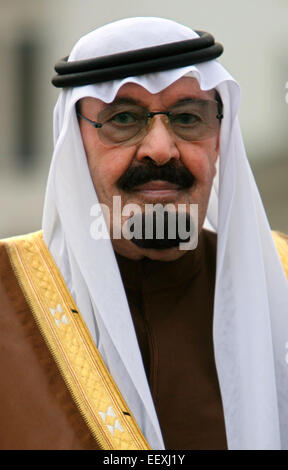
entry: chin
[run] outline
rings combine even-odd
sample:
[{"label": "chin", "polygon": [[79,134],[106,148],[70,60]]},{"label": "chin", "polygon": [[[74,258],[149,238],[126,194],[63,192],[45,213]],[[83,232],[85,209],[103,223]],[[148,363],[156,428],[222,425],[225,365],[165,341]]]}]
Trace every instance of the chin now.
[{"label": "chin", "polygon": [[131,252],[137,253],[137,259],[148,258],[152,260],[165,261],[172,261],[177,259],[184,255],[188,250],[180,250],[179,247],[174,247],[157,249],[149,247],[149,248],[142,247],[136,246],[131,240],[129,243],[131,247]]},{"label": "chin", "polygon": [[137,246],[130,240],[121,239],[119,240],[112,240],[113,248],[116,253],[122,256],[135,261],[143,259],[148,258],[152,260],[165,261],[172,261],[178,259],[186,253],[186,250],[180,250],[179,247],[174,247],[166,249],[161,249],[145,248]]}]

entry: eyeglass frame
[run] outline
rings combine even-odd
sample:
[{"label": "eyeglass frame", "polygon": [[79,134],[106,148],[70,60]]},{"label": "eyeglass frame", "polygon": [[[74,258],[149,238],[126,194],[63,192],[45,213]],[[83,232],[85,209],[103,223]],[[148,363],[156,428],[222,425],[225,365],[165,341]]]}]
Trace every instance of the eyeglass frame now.
[{"label": "eyeglass frame", "polygon": [[[205,101],[212,101],[217,103],[218,112],[216,116],[216,117],[219,121],[221,126],[221,122],[224,116],[223,113],[223,104],[220,96],[218,92],[215,89],[216,95],[216,96],[214,100],[202,100]],[[77,110],[78,104],[77,102],[76,104],[76,112],[77,116],[84,120],[94,127],[94,128],[98,129],[102,128],[105,123],[109,121],[107,121],[103,123],[91,120],[88,118],[84,116]],[[147,120],[152,120],[155,115],[165,115],[169,120],[169,118],[173,113],[172,114],[169,110],[167,111],[161,111],[149,112],[146,114]],[[115,141],[115,146],[119,145],[123,144],[119,142],[118,145]],[[130,138],[129,140],[123,142],[129,142]],[[131,140],[133,139],[132,137]]]}]

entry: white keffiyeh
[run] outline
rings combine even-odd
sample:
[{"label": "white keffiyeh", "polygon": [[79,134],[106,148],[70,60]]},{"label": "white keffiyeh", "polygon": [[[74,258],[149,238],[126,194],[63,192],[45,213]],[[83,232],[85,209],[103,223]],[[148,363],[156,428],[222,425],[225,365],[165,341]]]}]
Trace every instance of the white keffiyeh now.
[{"label": "white keffiyeh", "polygon": [[[146,377],[124,289],[110,240],[93,240],[90,234],[91,218],[90,209],[98,201],[91,179],[83,147],[74,105],[81,98],[89,96],[108,102],[112,102],[123,83],[137,83],[152,93],[158,93],[181,77],[188,74],[196,78],[202,90],[218,89],[224,105],[224,118],[222,122],[218,174],[212,189],[206,222],[218,233],[216,281],[214,309],[214,345],[216,364],[223,404],[228,445],[228,449],[288,449],[288,365],[285,361],[288,343],[288,295],[287,282],[276,250],[258,191],[246,157],[237,117],[240,94],[238,84],[220,64],[215,60],[194,66],[80,87],[66,89],[61,92],[55,109],[54,120],[55,148],[48,181],[43,220],[44,238],[91,333],[107,366],[153,450],[164,448],[160,429]],[[68,60],[78,60],[198,37],[191,29],[169,20],[157,18],[130,18],[106,25],[84,36],[74,47]]]}]

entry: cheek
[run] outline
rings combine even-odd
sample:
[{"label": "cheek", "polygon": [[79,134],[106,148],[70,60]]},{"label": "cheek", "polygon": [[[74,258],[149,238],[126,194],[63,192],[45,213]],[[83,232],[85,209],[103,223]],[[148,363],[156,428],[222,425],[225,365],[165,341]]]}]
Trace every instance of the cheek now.
[{"label": "cheek", "polygon": [[132,147],[125,147],[109,148],[102,144],[97,135],[97,130],[95,134],[95,129],[85,126],[80,122],[80,128],[88,165],[91,176],[95,185],[102,186],[113,185],[130,165],[135,153],[135,149]]},{"label": "cheek", "polygon": [[210,181],[214,178],[216,169],[216,159],[215,142],[210,142],[206,141],[192,144],[189,144],[186,149],[181,152],[182,158],[182,162],[186,167],[194,176],[198,182],[206,183]]},{"label": "cheek", "polygon": [[103,145],[96,145],[93,150],[87,157],[90,172],[94,182],[103,187],[104,186],[109,187],[114,185],[130,165],[134,155],[130,148],[123,148],[111,149],[103,148]]}]

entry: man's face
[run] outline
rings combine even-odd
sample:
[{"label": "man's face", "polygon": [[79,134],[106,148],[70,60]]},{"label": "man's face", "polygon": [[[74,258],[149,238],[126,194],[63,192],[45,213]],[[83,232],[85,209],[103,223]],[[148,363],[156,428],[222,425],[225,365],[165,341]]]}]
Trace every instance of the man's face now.
[{"label": "man's face", "polygon": [[[100,203],[107,205],[110,211],[112,222],[113,206],[113,196],[120,196],[122,208],[128,204],[136,204],[144,210],[145,204],[175,204],[198,205],[198,227],[200,232],[204,221],[207,209],[211,187],[216,171],[215,166],[218,154],[219,144],[219,133],[215,136],[196,142],[184,140],[174,135],[164,123],[160,114],[153,118],[153,124],[149,131],[140,142],[128,146],[112,145],[105,145],[99,138],[98,131],[83,119],[78,120],[92,180]],[[128,98],[151,111],[165,111],[182,100],[191,98],[215,100],[214,91],[202,91],[196,79],[183,77],[159,93],[152,94],[142,87],[136,84],[128,83],[121,87],[116,98]],[[141,169],[148,168],[152,172],[165,167],[175,168],[175,171],[185,171],[192,175],[193,184],[186,187],[160,179],[151,178],[152,181],[128,189],[119,183],[128,170],[133,175],[134,168]],[[132,259],[140,259],[144,257],[161,260],[170,260],[177,259],[185,253],[176,247],[162,250],[147,248],[136,246],[133,242],[122,237],[112,241],[115,251],[122,255]],[[98,113],[109,105],[94,98],[82,98],[80,102],[79,110],[81,114],[93,121],[97,121]],[[122,218],[122,224],[126,220],[127,216]]]}]

